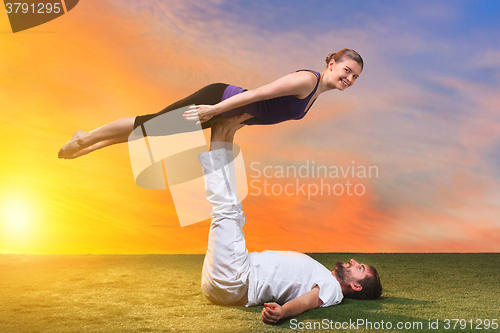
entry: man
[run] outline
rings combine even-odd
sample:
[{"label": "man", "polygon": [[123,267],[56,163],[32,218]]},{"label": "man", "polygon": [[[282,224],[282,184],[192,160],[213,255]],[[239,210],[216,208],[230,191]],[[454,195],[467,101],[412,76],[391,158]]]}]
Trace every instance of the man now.
[{"label": "man", "polygon": [[337,262],[332,272],[310,257],[301,253],[285,251],[269,251],[248,253],[242,228],[245,221],[237,195],[235,174],[233,159],[232,144],[235,132],[243,126],[241,122],[252,116],[245,115],[215,119],[211,122],[212,130],[210,151],[199,155],[206,184],[206,196],[213,208],[207,251],[203,266],[201,287],[204,294],[212,303],[223,305],[239,305],[252,306],[262,304],[266,307],[260,312],[264,323],[273,324],[284,318],[294,316],[310,309],[339,304],[344,297],[363,299],[376,299],[381,295],[382,289],[377,271],[373,266],[361,264],[352,259],[347,263]]}]

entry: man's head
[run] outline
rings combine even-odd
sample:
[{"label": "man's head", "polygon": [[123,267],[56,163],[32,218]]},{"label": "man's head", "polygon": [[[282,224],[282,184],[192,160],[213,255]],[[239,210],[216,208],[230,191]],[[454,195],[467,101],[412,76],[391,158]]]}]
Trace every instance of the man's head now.
[{"label": "man's head", "polygon": [[379,298],[382,293],[382,287],[378,273],[374,266],[361,264],[352,259],[347,263],[337,262],[332,273],[337,279],[341,285],[344,296],[348,298],[371,300]]}]

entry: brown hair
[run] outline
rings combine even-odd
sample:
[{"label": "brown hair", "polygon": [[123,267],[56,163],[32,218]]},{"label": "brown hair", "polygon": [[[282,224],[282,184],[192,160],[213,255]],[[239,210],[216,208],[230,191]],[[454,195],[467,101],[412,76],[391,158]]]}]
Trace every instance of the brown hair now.
[{"label": "brown hair", "polygon": [[363,69],[364,63],[362,57],[355,51],[351,49],[346,49],[346,48],[339,51],[332,53],[331,53],[325,58],[327,67],[332,59],[334,59],[336,63],[337,62],[341,62],[345,57],[348,57],[357,62],[361,67],[361,69]]},{"label": "brown hair", "polygon": [[380,297],[382,293],[382,287],[378,273],[376,269],[372,265],[367,265],[368,271],[369,271],[368,275],[364,278],[357,282],[362,286],[362,290],[358,291],[355,291],[345,297],[366,300],[374,300]]}]

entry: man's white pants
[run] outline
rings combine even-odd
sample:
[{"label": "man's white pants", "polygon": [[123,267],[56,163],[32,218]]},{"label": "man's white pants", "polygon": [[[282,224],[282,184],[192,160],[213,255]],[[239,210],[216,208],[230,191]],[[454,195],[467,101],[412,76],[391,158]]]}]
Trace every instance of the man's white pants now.
[{"label": "man's white pants", "polygon": [[208,247],[203,265],[201,286],[203,294],[212,302],[218,304],[234,304],[243,297],[248,287],[248,277],[250,270],[248,255],[245,242],[244,234],[242,229],[245,222],[239,199],[238,201],[232,150],[220,149],[200,154],[199,159],[203,168],[203,173],[206,184],[206,196],[213,208],[209,234]]}]

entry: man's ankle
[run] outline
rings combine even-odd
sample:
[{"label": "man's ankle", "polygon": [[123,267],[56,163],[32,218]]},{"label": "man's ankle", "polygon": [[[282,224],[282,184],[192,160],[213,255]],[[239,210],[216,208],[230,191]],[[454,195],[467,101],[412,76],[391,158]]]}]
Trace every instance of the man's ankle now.
[{"label": "man's ankle", "polygon": [[212,141],[210,143],[210,151],[212,151],[220,149],[226,149],[226,142]]}]

